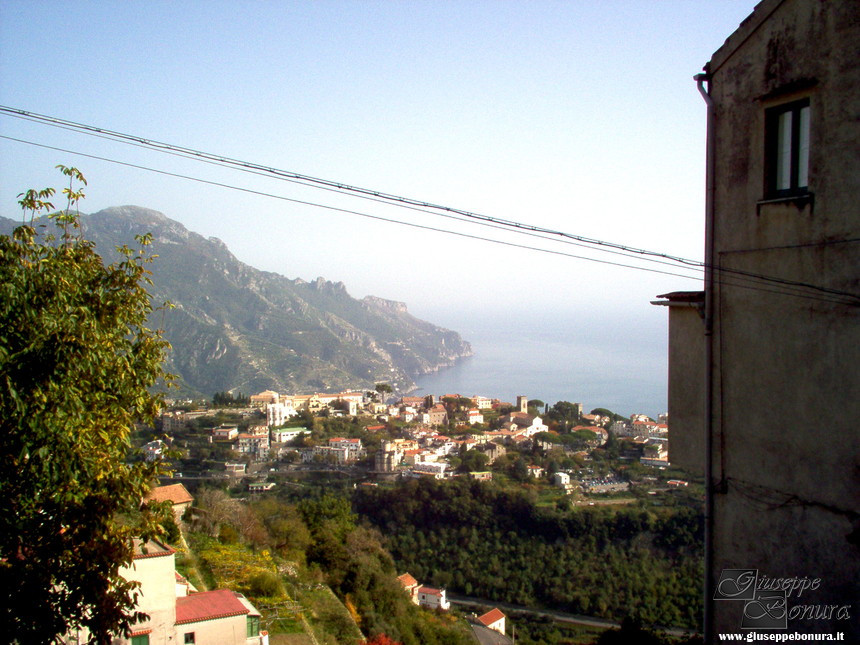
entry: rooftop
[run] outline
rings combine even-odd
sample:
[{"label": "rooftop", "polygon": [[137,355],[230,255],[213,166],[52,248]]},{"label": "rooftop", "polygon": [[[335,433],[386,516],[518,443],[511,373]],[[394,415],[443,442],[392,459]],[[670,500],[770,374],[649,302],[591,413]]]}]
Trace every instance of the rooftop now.
[{"label": "rooftop", "polygon": [[171,555],[175,553],[174,549],[153,539],[146,542],[136,537],[133,542],[134,559],[139,559],[157,557]]},{"label": "rooftop", "polygon": [[495,608],[483,615],[476,619],[486,626],[496,622],[501,619],[506,618],[506,616],[497,608]]},{"label": "rooftop", "polygon": [[169,501],[174,504],[189,503],[193,502],[193,498],[182,483],[156,487],[151,490],[145,497],[145,501],[160,502]]},{"label": "rooftop", "polygon": [[229,589],[220,589],[218,590],[198,593],[176,599],[176,625],[200,622],[251,613],[245,604]]}]

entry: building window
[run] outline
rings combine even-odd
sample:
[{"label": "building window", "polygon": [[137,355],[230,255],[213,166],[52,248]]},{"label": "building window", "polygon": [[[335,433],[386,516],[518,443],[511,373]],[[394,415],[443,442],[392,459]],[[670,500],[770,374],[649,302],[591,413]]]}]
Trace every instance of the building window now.
[{"label": "building window", "polygon": [[130,640],[132,645],[149,645],[149,634],[144,634],[142,635],[132,636]]},{"label": "building window", "polygon": [[786,197],[808,193],[808,181],[810,134],[810,105],[808,99],[799,101],[766,110],[767,185],[765,190],[768,198]]},{"label": "building window", "polygon": [[195,634],[194,632],[184,633],[184,641],[185,645],[194,645],[195,643]]},{"label": "building window", "polygon": [[260,628],[260,616],[253,616],[249,615],[247,618],[247,631],[246,638],[253,638],[259,636]]}]

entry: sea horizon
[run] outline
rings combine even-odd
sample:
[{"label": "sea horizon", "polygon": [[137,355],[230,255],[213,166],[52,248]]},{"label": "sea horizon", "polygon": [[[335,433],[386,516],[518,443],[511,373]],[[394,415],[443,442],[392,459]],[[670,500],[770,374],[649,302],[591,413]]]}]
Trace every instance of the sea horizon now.
[{"label": "sea horizon", "polygon": [[655,418],[667,410],[667,341],[664,321],[653,319],[637,325],[621,320],[584,323],[558,316],[537,321],[521,321],[493,319],[482,320],[468,319],[458,323],[462,335],[472,346],[475,355],[457,360],[453,366],[414,378],[417,388],[411,392],[415,396],[457,394],[468,397],[478,395],[515,403],[517,395],[540,400],[552,406],[557,401],[581,402],[586,413],[596,408],[605,408],[627,417],[637,412]]}]

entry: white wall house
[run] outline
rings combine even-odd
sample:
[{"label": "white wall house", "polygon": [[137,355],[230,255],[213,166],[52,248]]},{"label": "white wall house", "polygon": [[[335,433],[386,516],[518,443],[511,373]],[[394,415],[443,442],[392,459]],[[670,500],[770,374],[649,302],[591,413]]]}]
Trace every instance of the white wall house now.
[{"label": "white wall house", "polygon": [[506,616],[497,608],[495,608],[490,611],[478,617],[477,620],[483,625],[488,628],[498,632],[501,634],[505,634],[505,624]]},{"label": "white wall house", "polygon": [[427,587],[419,587],[416,594],[420,606],[434,609],[449,610],[450,604],[446,597],[446,591],[443,589],[438,589]]},{"label": "white wall house", "polygon": [[166,448],[166,444],[160,440],[156,440],[146,444],[141,448],[147,462],[152,462],[160,458]]},{"label": "white wall house", "polygon": [[[129,638],[116,636],[113,641],[114,645],[178,645],[182,644],[231,645],[268,645],[268,634],[259,630],[261,615],[249,601],[238,593],[225,589],[197,593],[175,570],[175,550],[154,540],[144,543],[135,539],[132,566],[120,568],[120,575],[126,579],[141,583],[137,593],[137,609],[148,615],[148,619],[132,625]],[[85,642],[87,634],[82,632],[66,634],[66,643]]]},{"label": "white wall house", "polygon": [[266,407],[267,425],[271,427],[283,425],[287,421],[298,414],[293,405],[293,399],[287,398],[277,403],[269,403]]}]

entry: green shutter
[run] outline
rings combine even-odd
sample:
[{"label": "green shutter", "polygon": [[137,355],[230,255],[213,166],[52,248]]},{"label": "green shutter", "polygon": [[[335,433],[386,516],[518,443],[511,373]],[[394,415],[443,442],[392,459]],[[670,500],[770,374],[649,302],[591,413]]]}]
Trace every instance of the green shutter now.
[{"label": "green shutter", "polygon": [[247,638],[257,637],[259,634],[260,620],[259,616],[247,616]]}]

